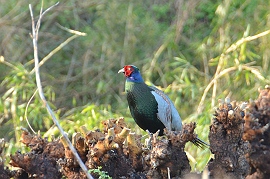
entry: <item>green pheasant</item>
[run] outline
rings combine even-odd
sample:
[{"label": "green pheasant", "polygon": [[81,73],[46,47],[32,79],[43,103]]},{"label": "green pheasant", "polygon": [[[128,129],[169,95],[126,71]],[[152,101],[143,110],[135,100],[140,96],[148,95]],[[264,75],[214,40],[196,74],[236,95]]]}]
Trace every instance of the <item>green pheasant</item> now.
[{"label": "green pheasant", "polygon": [[[127,99],[129,107],[131,114],[138,126],[144,130],[148,130],[149,132],[154,133],[160,130],[159,135],[163,135],[163,129],[166,128],[173,131],[182,131],[182,121],[180,116],[173,103],[167,95],[166,95],[160,90],[154,87],[146,85],[141,75],[139,70],[136,66],[132,65],[127,65],[123,68],[117,72],[119,73],[124,73],[125,77],[126,77],[125,90],[127,94]],[[204,142],[198,138],[191,141],[196,145],[201,147],[209,145]]]}]

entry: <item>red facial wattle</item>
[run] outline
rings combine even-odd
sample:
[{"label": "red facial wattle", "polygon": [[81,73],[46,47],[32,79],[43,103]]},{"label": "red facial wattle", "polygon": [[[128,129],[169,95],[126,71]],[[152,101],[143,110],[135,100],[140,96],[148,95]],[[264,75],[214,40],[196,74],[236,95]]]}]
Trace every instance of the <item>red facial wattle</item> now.
[{"label": "red facial wattle", "polygon": [[132,66],[128,65],[124,67],[124,73],[126,77],[130,77],[130,76],[134,70]]}]

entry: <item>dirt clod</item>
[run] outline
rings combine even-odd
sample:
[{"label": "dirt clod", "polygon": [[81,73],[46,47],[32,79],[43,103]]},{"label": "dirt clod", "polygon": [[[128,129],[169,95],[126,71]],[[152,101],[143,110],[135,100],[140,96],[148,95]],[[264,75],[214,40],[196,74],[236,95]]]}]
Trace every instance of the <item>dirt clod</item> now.
[{"label": "dirt clod", "polygon": [[23,169],[22,175],[26,174],[23,172],[27,172],[28,178],[41,178],[39,179],[46,178],[57,179],[62,176],[58,169],[57,162],[56,162],[59,158],[64,157],[64,148],[62,144],[57,140],[50,142],[42,138],[38,135],[31,135],[28,131],[24,130],[22,133],[22,137],[21,141],[25,144],[30,147],[31,151],[29,153],[21,154],[20,152],[16,152],[15,155],[11,155],[10,165]]},{"label": "dirt clod", "polygon": [[213,159],[208,163],[211,178],[218,179],[228,178],[231,179],[237,179],[244,178],[248,175],[249,171],[249,165],[245,157],[246,154],[250,151],[250,147],[249,143],[244,141],[242,137],[244,130],[244,112],[242,111],[240,106],[233,106],[228,98],[224,101],[219,101],[219,107],[215,111],[214,117],[212,121],[212,125],[210,127],[209,142],[210,140],[210,148],[211,152],[215,155]]},{"label": "dirt clod", "polygon": [[247,106],[245,119],[246,123],[245,123],[243,139],[249,141],[251,145],[252,151],[246,156],[249,163],[251,167],[251,171],[247,179],[265,179],[269,178],[270,174],[270,126],[269,128],[270,122],[270,88],[266,87],[265,89],[259,91],[259,98],[255,101],[250,101],[249,105]]}]

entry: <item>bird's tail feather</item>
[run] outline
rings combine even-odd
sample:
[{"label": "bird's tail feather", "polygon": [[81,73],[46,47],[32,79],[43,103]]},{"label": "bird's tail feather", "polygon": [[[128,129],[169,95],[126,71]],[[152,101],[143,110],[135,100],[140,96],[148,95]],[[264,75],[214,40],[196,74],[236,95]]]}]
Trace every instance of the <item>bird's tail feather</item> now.
[{"label": "bird's tail feather", "polygon": [[198,147],[202,148],[203,149],[208,148],[210,145],[205,142],[197,137],[195,138],[191,141],[191,142]]}]

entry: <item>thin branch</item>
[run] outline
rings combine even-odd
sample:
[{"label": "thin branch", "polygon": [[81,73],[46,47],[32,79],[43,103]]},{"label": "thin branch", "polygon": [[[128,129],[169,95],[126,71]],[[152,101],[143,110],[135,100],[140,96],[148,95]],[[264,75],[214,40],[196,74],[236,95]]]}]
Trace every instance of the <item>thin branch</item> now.
[{"label": "thin branch", "polygon": [[[151,62],[148,72],[150,74],[152,73],[156,63],[158,59],[163,52],[167,47],[169,43],[168,42],[164,42],[157,50],[154,54],[154,56]],[[149,76],[150,75],[147,75],[147,79]]]},{"label": "thin branch", "polygon": [[171,179],[170,174],[170,169],[171,168],[167,167],[168,175],[168,179]]},{"label": "thin branch", "polygon": [[29,108],[30,103],[36,94],[38,90],[37,88],[34,93],[31,97],[27,103],[24,116],[27,123],[29,127],[34,134],[36,134],[36,133],[30,124],[27,116],[28,106]]},{"label": "thin branch", "polygon": [[[216,76],[212,80],[207,86],[205,89],[202,97],[198,107],[197,110],[197,112],[198,114],[202,112],[203,106],[204,101],[208,92],[211,88],[212,86],[215,82],[217,80],[223,76],[224,75],[231,72],[232,71],[234,71],[238,69],[240,67],[233,66],[235,67],[232,67],[225,69],[222,71]],[[258,79],[265,81],[269,83],[270,81],[270,80],[265,79],[258,70],[258,69],[251,67],[250,67],[246,65],[242,65],[241,68],[245,70],[249,71],[255,75]]]},{"label": "thin branch", "polygon": [[[59,51],[66,45],[74,39],[80,36],[86,36],[87,34],[82,32],[66,28],[67,27],[64,27],[57,23],[57,27],[58,26],[62,29],[70,33],[74,34],[74,35],[65,40],[65,41],[58,46],[42,59],[39,63],[39,67],[40,67],[49,59],[55,54]],[[35,68],[33,68],[30,73],[31,74],[33,74],[35,72]],[[36,35],[38,35],[37,33]]]},{"label": "thin branch", "polygon": [[18,70],[19,72],[20,69],[11,63],[5,60],[4,56],[0,56],[0,63],[2,63],[15,70]]},{"label": "thin branch", "polygon": [[252,36],[250,36],[243,38],[239,40],[235,43],[230,46],[225,52],[225,54],[229,53],[235,50],[241,45],[246,42],[248,42],[256,39],[267,35],[270,34],[270,30],[266,30],[268,31],[265,31],[256,35]]},{"label": "thin branch", "polygon": [[88,34],[83,32],[82,32],[70,29],[59,24],[59,23],[55,24],[62,29],[70,33],[80,36],[85,36]]},{"label": "thin branch", "polygon": [[37,39],[37,41],[39,36],[38,35],[40,27],[40,22],[41,24],[40,20],[42,15],[44,2],[43,0],[41,2],[40,15],[40,17],[36,25],[36,29],[35,27]]},{"label": "thin branch", "polygon": [[217,92],[217,80],[215,80],[213,84],[213,89],[211,101],[211,107],[213,108],[215,104]]},{"label": "thin branch", "polygon": [[[59,51],[67,44],[74,39],[78,37],[78,35],[74,35],[72,36],[67,39],[53,50],[40,61],[39,66],[40,67],[49,59],[55,54]],[[31,74],[33,74],[35,72],[35,68],[33,68],[30,73]]]},{"label": "thin branch", "polygon": [[66,141],[67,142],[69,147],[80,166],[86,175],[88,179],[93,179],[93,178],[88,171],[86,167],[79,156],[76,150],[70,141],[68,137],[60,125],[54,113],[50,107],[44,95],[41,83],[40,75],[39,70],[38,48],[37,40],[38,36],[37,37],[38,33],[37,33],[39,29],[42,16],[47,12],[58,4],[57,2],[56,4],[52,6],[46,10],[41,14],[37,23],[36,28],[35,25],[34,18],[31,4],[29,4],[29,8],[32,22],[32,32],[33,42],[34,54],[36,81],[38,89],[39,95],[42,101],[51,117],[52,117],[53,121],[58,128],[63,137]]},{"label": "thin branch", "polygon": [[251,72],[252,73],[259,79],[261,80],[265,80],[268,84],[269,82],[270,81],[264,78],[266,77],[263,77],[261,73],[260,74],[259,70],[253,67],[248,66],[246,65],[242,65],[242,69],[244,69]]},{"label": "thin branch", "polygon": [[42,17],[50,10],[59,4],[59,2],[58,2],[52,6],[48,8],[43,12],[42,13],[43,5],[43,0],[42,0],[42,4],[40,12],[40,16],[37,22],[36,27],[35,29],[37,33],[36,32],[38,38],[38,34],[41,22]]},{"label": "thin branch", "polygon": [[208,92],[211,88],[212,86],[215,82],[215,81],[224,75],[228,73],[237,69],[237,67],[232,67],[228,68],[222,71],[216,76],[211,81],[207,86],[205,89],[202,97],[198,107],[197,109],[197,113],[200,114],[202,112],[203,108],[203,104],[205,100],[206,96]]}]

